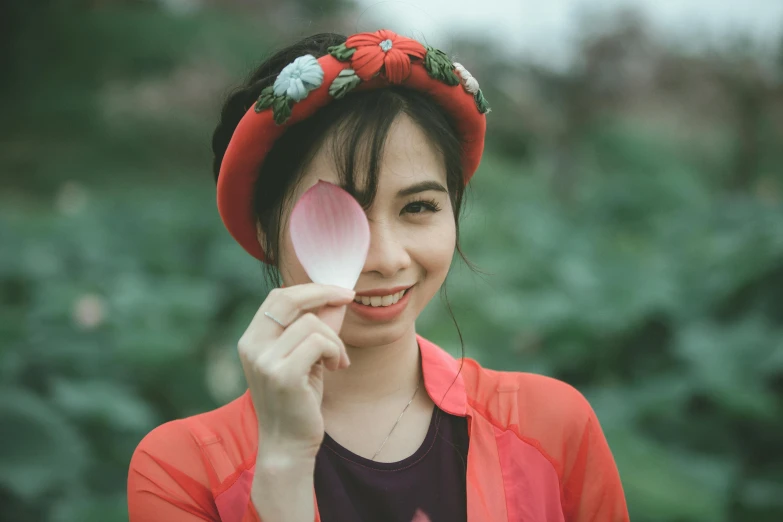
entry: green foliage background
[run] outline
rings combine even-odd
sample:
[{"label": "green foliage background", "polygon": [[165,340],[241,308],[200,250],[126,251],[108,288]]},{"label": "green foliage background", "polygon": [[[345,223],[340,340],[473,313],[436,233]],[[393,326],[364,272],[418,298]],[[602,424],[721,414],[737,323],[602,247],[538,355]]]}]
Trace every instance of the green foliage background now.
[{"label": "green foliage background", "polygon": [[[621,472],[634,522],[783,521],[783,146],[781,72],[748,47],[723,55],[692,57],[658,46],[656,71],[676,70],[659,90],[642,95],[631,81],[599,88],[612,71],[592,65],[617,63],[644,38],[637,23],[627,21],[583,42],[581,66],[565,72],[493,58],[480,41],[457,45],[493,105],[486,158],[473,182],[462,229],[463,250],[485,273],[476,275],[456,261],[447,283],[448,297],[464,336],[466,354],[493,368],[543,373],[568,381],[586,394],[598,413]],[[266,294],[258,264],[238,247],[222,227],[215,208],[209,142],[222,95],[272,48],[309,32],[291,21],[291,33],[275,32],[259,10],[205,6],[190,13],[175,13],[154,2],[51,1],[1,4],[0,167],[0,506],[0,519],[18,521],[125,521],[125,481],[130,455],[142,436],[159,423],[218,407],[244,390],[234,345]],[[458,355],[462,347],[444,305],[435,300],[420,319],[419,332]],[[342,2],[294,2],[303,14],[317,9],[330,29],[354,12]],[[721,105],[698,109],[704,85],[720,91]],[[686,111],[684,120],[661,117]]]}]

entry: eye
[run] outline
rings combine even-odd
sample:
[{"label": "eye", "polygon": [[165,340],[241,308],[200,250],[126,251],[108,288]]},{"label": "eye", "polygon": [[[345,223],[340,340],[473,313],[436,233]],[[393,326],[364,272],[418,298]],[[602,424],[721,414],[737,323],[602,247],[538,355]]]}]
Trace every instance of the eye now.
[{"label": "eye", "polygon": [[436,200],[417,200],[406,205],[403,210],[403,213],[416,214],[421,214],[428,211],[434,213],[440,211],[441,209]]}]

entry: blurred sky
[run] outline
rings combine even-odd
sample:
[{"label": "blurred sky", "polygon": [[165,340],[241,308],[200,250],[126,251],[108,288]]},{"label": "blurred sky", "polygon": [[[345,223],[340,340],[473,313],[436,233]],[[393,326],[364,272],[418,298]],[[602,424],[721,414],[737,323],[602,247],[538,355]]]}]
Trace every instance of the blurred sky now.
[{"label": "blurred sky", "polygon": [[384,23],[391,29],[416,37],[423,35],[434,45],[447,49],[454,33],[470,33],[502,42],[514,55],[522,54],[537,61],[545,60],[552,65],[567,65],[574,40],[584,25],[585,15],[629,7],[635,8],[650,22],[652,27],[671,41],[688,48],[709,45],[724,45],[739,33],[750,36],[765,50],[777,49],[783,37],[783,0],[416,0],[400,1],[356,0],[366,11],[358,21],[358,30],[368,30]]}]

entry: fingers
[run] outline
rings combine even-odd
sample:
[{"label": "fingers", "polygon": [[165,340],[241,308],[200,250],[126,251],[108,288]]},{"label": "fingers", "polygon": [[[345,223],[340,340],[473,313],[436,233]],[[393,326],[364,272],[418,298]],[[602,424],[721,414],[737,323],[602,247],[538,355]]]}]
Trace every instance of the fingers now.
[{"label": "fingers", "polygon": [[319,334],[331,341],[338,346],[342,358],[345,348],[342,341],[334,331],[313,313],[306,313],[299,318],[283,332],[280,336],[259,358],[260,364],[274,364],[274,362],[289,356],[293,352],[299,349],[299,345],[312,334]]},{"label": "fingers", "polygon": [[323,361],[326,368],[330,370],[337,370],[340,360],[341,348],[331,339],[320,333],[313,333],[306,338],[286,357],[280,363],[275,372],[279,384],[283,386],[294,386],[305,381],[309,375],[312,367],[319,361]]},{"label": "fingers", "polygon": [[289,326],[301,315],[308,311],[323,307],[327,305],[338,306],[349,304],[355,296],[355,291],[335,286],[310,283],[293,286],[283,289],[273,289],[252,320],[251,324],[265,331],[272,329],[280,332],[281,327],[263,315],[266,310],[284,324]]},{"label": "fingers", "polygon": [[[316,333],[338,348],[338,357],[335,365],[330,361],[325,361],[327,368],[332,370],[348,367],[350,363],[344,345],[335,331],[340,327],[334,329],[308,310],[338,307],[343,308],[352,301],[356,292],[339,287],[310,283],[272,291],[256,313],[248,328],[240,339],[238,345],[240,360],[249,363],[259,371],[266,372],[272,371],[301,344],[311,335]],[[288,326],[285,329],[263,314],[267,311]],[[327,313],[326,316],[336,320],[336,314]]]}]

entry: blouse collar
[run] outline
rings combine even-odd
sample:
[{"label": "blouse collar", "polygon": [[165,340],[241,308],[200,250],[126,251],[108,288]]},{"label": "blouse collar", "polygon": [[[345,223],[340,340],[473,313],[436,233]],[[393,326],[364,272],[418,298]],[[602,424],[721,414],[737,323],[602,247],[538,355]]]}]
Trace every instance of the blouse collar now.
[{"label": "blouse collar", "polygon": [[453,357],[441,348],[417,334],[417,339],[420,350],[425,388],[429,396],[438,407],[449,414],[464,417],[467,413],[467,398],[465,384],[459,362]]}]

